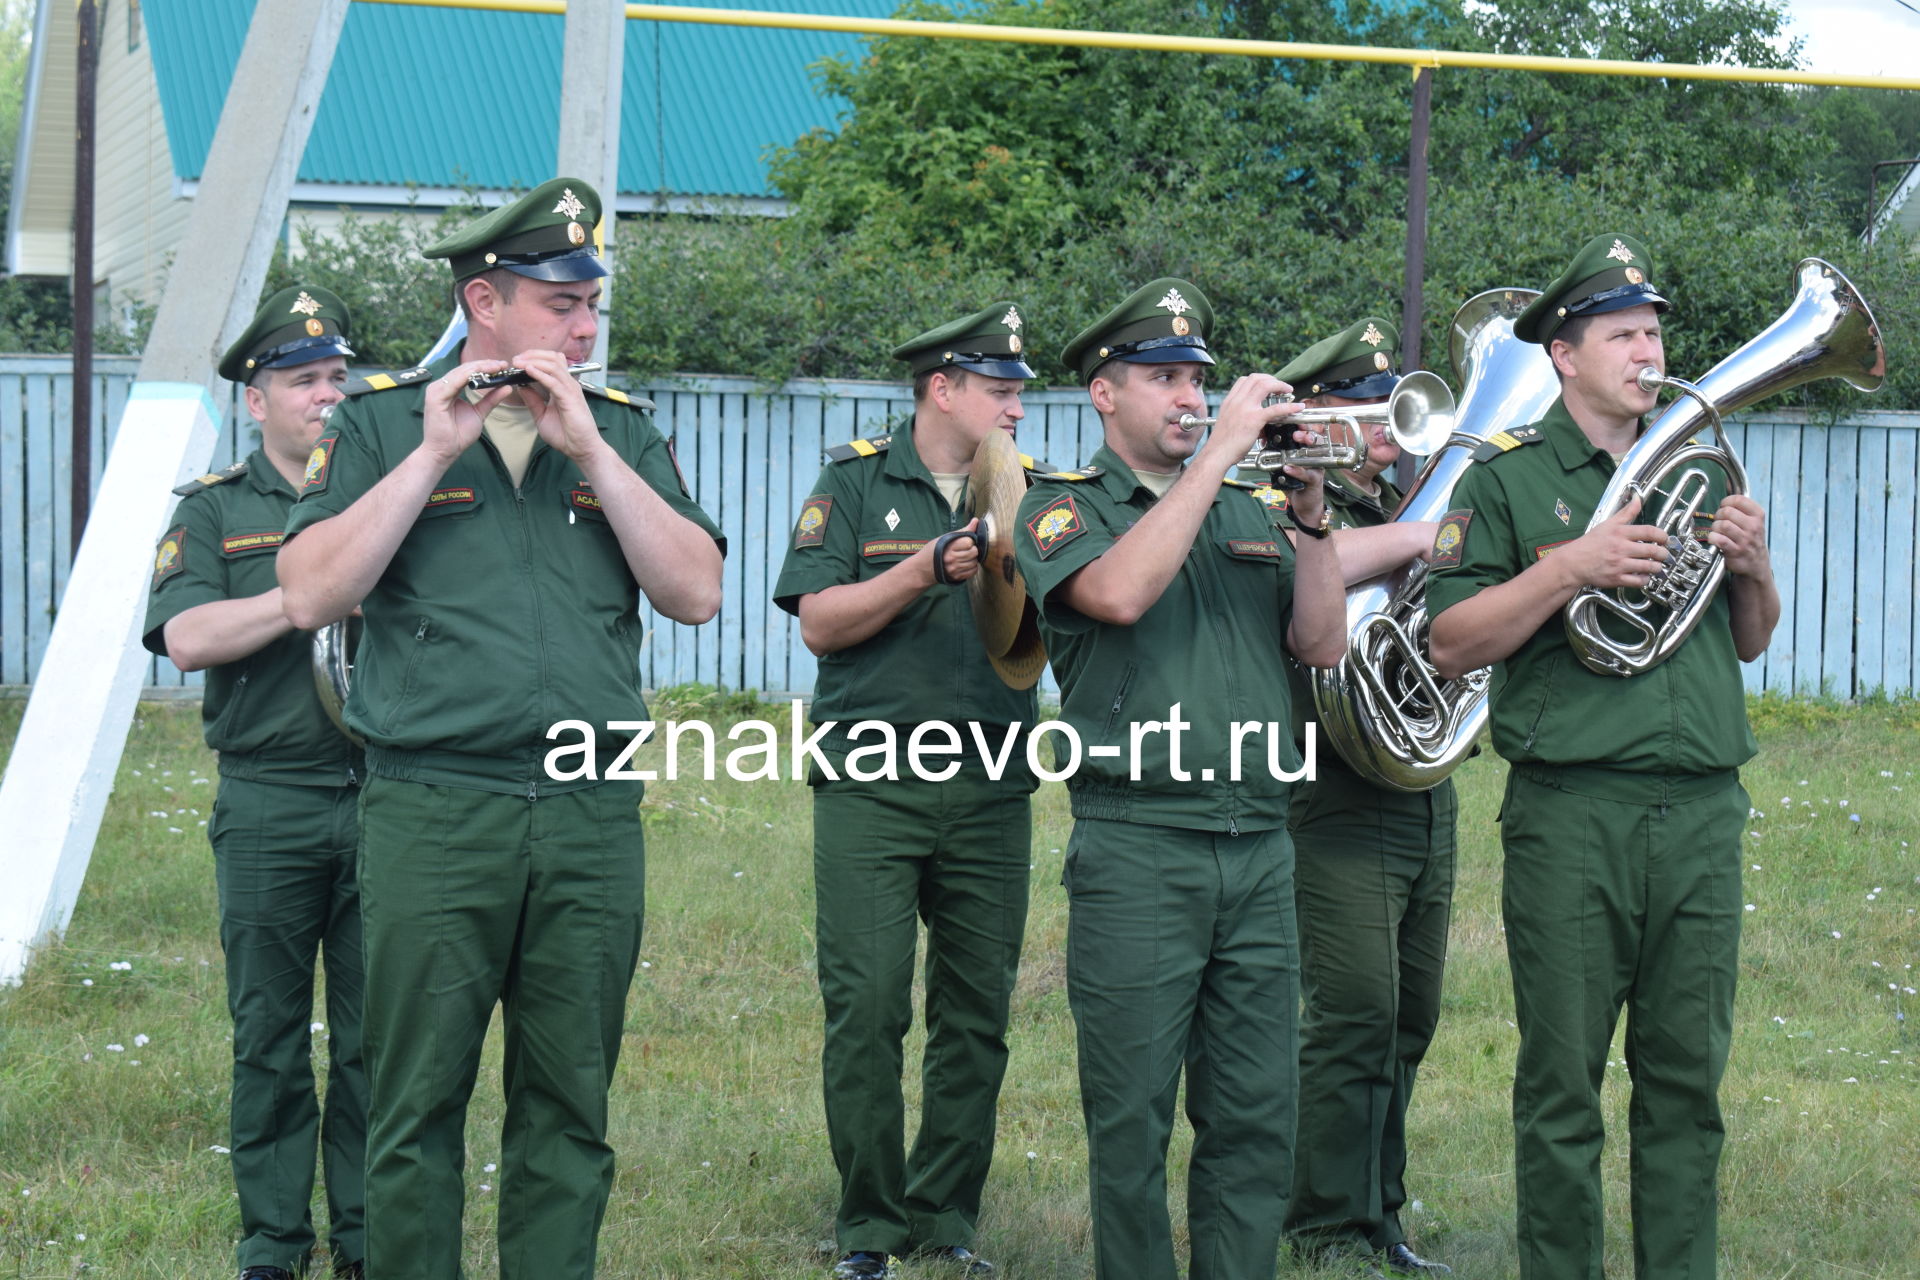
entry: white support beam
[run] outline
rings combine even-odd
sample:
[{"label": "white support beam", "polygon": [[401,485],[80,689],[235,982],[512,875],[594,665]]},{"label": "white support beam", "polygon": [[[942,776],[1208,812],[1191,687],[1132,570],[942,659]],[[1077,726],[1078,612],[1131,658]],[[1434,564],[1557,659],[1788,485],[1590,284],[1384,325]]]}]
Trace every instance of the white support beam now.
[{"label": "white support beam", "polygon": [[[612,254],[615,226],[614,211],[618,198],[618,163],[626,14],[624,0],[570,0],[566,7],[556,175],[586,178],[600,192],[604,210],[604,255]],[[600,307],[600,325],[591,359],[606,368],[613,279],[604,279]]]},{"label": "white support beam", "polygon": [[146,656],[138,644],[155,544],[173,510],[171,487],[207,468],[218,420],[211,394],[217,352],[243,329],[253,313],[345,16],[348,0],[259,0],[210,151],[202,182],[113,446],[0,790],[0,829],[8,840],[0,907],[0,982],[18,984],[35,948],[65,929],[78,896],[136,705]]}]

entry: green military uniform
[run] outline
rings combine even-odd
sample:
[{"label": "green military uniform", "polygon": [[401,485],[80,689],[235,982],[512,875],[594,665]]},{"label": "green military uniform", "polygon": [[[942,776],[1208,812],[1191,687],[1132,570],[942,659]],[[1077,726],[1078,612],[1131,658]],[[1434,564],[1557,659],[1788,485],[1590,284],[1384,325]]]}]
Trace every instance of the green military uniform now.
[{"label": "green military uniform", "polygon": [[[1599,1165],[1603,1136],[1599,1085],[1621,1006],[1627,1014],[1635,1274],[1643,1280],[1712,1276],[1716,1269],[1715,1176],[1724,1130],[1716,1096],[1730,1041],[1740,919],[1740,837],[1749,804],[1736,770],[1755,753],[1724,590],[1673,657],[1642,675],[1624,679],[1591,671],[1571,652],[1561,616],[1555,615],[1495,669],[1490,715],[1494,748],[1511,763],[1502,819],[1503,909],[1521,1039],[1514,1094],[1520,1273],[1524,1280],[1601,1279],[1604,1229]],[[1482,448],[1481,464],[1466,471],[1436,538],[1428,605],[1435,616],[1480,590],[1506,581],[1583,533],[1615,468],[1557,401],[1538,423]],[[1547,343],[1566,317],[1664,301],[1645,281],[1653,269],[1637,240],[1600,236],[1515,324],[1517,337]]]},{"label": "green military uniform", "polygon": [[[1274,1275],[1294,1126],[1298,950],[1294,927],[1293,850],[1285,828],[1289,785],[1273,775],[1300,767],[1288,724],[1283,650],[1291,609],[1293,558],[1252,485],[1222,483],[1186,561],[1156,603],[1131,627],[1097,623],[1060,599],[1060,584],[1111,547],[1157,500],[1111,449],[1102,448],[1084,470],[1039,479],[1022,503],[1018,556],[1060,684],[1063,720],[1079,735],[1086,754],[1068,784],[1075,823],[1062,878],[1069,895],[1068,992],[1077,1027],[1081,1091],[1089,1144],[1095,1275],[1163,1280],[1176,1274],[1164,1166],[1183,1065],[1195,1139],[1189,1169],[1188,1219],[1193,1276],[1207,1280]],[[1191,283],[1163,279],[1141,289],[1073,342],[1067,362],[1088,376],[1107,360],[1212,362],[1203,345],[1212,310]],[[1168,720],[1175,704],[1187,725],[1176,758],[1168,733],[1142,734],[1137,774],[1128,758],[1134,724]],[[1234,749],[1234,722],[1263,726]]]},{"label": "green military uniform", "polygon": [[[338,1268],[364,1258],[367,1083],[361,1043],[363,980],[360,898],[355,866],[357,788],[362,768],[359,750],[330,722],[316,695],[309,634],[295,630],[240,659],[208,668],[202,705],[205,739],[218,754],[220,785],[210,824],[233,1035],[230,1148],[242,1228],[236,1254],[239,1268],[270,1267],[301,1274],[316,1238],[311,1209],[316,1153],[324,1161],[331,1257]],[[243,462],[188,483],[156,555],[143,643],[164,657],[166,623],[196,606],[263,595],[277,588],[274,558],[295,493],[262,449]],[[335,296],[316,287],[288,289],[271,297],[221,363],[222,375],[243,383],[256,372],[346,355],[347,311]],[[323,1119],[312,1070],[313,973],[317,955],[325,955],[328,1069]]]},{"label": "green military uniform", "polygon": [[[1296,903],[1301,944],[1303,1003],[1296,1164],[1285,1227],[1298,1252],[1376,1252],[1407,1241],[1398,1213],[1406,1201],[1406,1113],[1417,1072],[1437,1025],[1455,871],[1456,798],[1451,780],[1425,792],[1410,793],[1372,783],[1354,772],[1322,737],[1316,755],[1317,777],[1293,792],[1289,824],[1296,850]],[[1371,400],[1392,392],[1398,333],[1388,321],[1368,316],[1304,352],[1276,375],[1307,394]],[[1336,529],[1386,525],[1402,497],[1384,475],[1376,478],[1377,494],[1366,494],[1349,471],[1329,472],[1324,496]],[[1296,717],[1310,719],[1315,708],[1311,680],[1300,664],[1289,662]]]},{"label": "green military uniform", "polygon": [[[973,723],[997,751],[1011,727],[1034,723],[1035,694],[1007,687],[988,660],[965,586],[932,586],[872,637],[821,656],[811,715],[816,724],[839,723],[824,743],[839,779],[813,778],[818,972],[827,1025],[822,1058],[827,1129],[842,1184],[834,1231],[841,1254],[885,1255],[958,1246],[970,1251],[994,1144],[996,1103],[1007,1060],[1006,1028],[1028,906],[1033,778],[1020,749],[1010,757],[1003,778],[991,778],[970,738]],[[806,594],[878,577],[968,518],[944,496],[916,447],[916,424],[911,420],[888,436],[838,446],[801,508],[773,599],[793,614]],[[1017,307],[1003,302],[905,343],[894,352],[918,374],[952,367],[995,378],[1027,378]],[[964,735],[960,769],[946,781],[921,780],[903,767],[898,781],[864,782],[844,775],[854,725],[867,719],[893,724],[903,746],[921,721],[945,721]],[[911,1023],[917,920],[927,925],[926,1043],[921,1074],[921,1124],[910,1154],[905,1149],[901,1043]]]},{"label": "green military uniform", "polygon": [[[517,485],[492,440],[482,437],[447,469],[364,602],[366,620],[345,720],[368,741],[360,862],[366,904],[367,1042],[373,1102],[368,1146],[369,1254],[375,1277],[446,1280],[460,1273],[465,1114],[493,1004],[504,1005],[506,1110],[502,1139],[499,1247],[502,1277],[589,1277],[613,1169],[606,1104],[641,934],[644,867],[638,784],[600,781],[625,736],[601,731],[595,773],[556,781],[545,772],[549,725],[574,718],[594,725],[647,719],[636,658],[642,633],[636,582],[597,495],[566,454],[536,442]],[[420,445],[425,384],[459,362],[453,355],[431,367],[387,379],[341,408],[311,457],[287,537],[348,508]],[[504,265],[533,279],[586,279],[606,272],[585,242],[599,202],[586,184],[564,178],[544,185],[428,252],[455,259],[456,275]],[[687,493],[645,403],[591,388],[587,402],[609,445],[679,514],[719,537]]]}]

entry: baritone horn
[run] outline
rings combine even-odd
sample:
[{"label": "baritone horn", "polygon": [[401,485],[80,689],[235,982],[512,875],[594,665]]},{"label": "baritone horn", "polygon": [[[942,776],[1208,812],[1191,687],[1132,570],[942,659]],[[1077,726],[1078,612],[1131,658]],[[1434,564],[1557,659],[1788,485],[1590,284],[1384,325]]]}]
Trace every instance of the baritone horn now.
[{"label": "baritone horn", "polygon": [[[1443,680],[1430,663],[1425,561],[1417,560],[1347,591],[1348,650],[1336,668],[1312,671],[1316,716],[1325,736],[1348,767],[1377,785],[1410,792],[1436,787],[1466,758],[1487,723],[1490,670],[1485,668]],[[1393,516],[1395,521],[1435,521],[1444,515],[1476,449],[1493,434],[1537,420],[1560,392],[1547,352],[1513,337],[1512,322],[1538,294],[1526,289],[1498,289],[1477,295],[1463,304],[1452,321],[1452,364],[1463,389],[1457,405],[1443,381],[1431,372],[1413,372],[1401,380],[1387,406],[1389,430],[1403,450],[1429,459]]]},{"label": "baritone horn", "polygon": [[[1885,375],[1885,351],[1879,328],[1861,294],[1841,272],[1820,258],[1806,258],[1795,267],[1796,292],[1786,311],[1769,327],[1709,371],[1696,386],[1648,367],[1638,377],[1641,387],[1674,386],[1685,397],[1668,408],[1627,452],[1586,526],[1589,533],[1636,497],[1643,499],[1642,522],[1657,525],[1667,536],[1669,557],[1643,588],[1581,588],[1563,611],[1570,645],[1583,664],[1595,672],[1625,677],[1643,674],[1671,656],[1699,622],[1726,572],[1723,552],[1696,534],[1697,520],[1712,517],[1716,487],[1729,496],[1748,492],[1747,479],[1721,417],[1808,382],[1833,376],[1866,393],[1877,389]],[[1695,439],[1704,424],[1712,428],[1713,445]]]}]

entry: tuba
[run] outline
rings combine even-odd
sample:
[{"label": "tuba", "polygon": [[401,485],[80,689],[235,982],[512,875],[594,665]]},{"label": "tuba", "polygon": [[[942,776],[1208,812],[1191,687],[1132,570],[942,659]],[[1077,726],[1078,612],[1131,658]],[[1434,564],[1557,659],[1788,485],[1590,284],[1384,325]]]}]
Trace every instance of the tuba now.
[{"label": "tuba", "polygon": [[[1348,651],[1336,668],[1312,672],[1316,713],[1323,732],[1349,768],[1375,784],[1408,792],[1438,786],[1464,758],[1486,726],[1489,668],[1444,681],[1429,662],[1425,562],[1418,561],[1350,588],[1347,595]],[[1475,450],[1493,434],[1536,420],[1560,393],[1546,350],[1513,337],[1512,322],[1538,294],[1533,290],[1501,288],[1470,298],[1453,317],[1450,352],[1463,392],[1457,408],[1443,381],[1431,373],[1415,372],[1402,379],[1389,403],[1390,432],[1404,451],[1431,456],[1393,516],[1396,521],[1433,521],[1444,515]]]},{"label": "tuba", "polygon": [[[1747,493],[1746,475],[1725,432],[1722,416],[1804,383],[1833,376],[1864,392],[1878,388],[1885,374],[1885,353],[1880,331],[1863,298],[1842,273],[1823,260],[1808,257],[1796,266],[1797,295],[1774,323],[1708,372],[1697,387],[1648,368],[1639,377],[1643,388],[1672,384],[1687,397],[1670,406],[1629,450],[1603,494],[1586,530],[1590,532],[1636,497],[1647,500],[1642,519],[1659,526],[1668,538],[1669,559],[1643,588],[1581,588],[1564,609],[1569,642],[1584,666],[1600,674],[1641,675],[1672,655],[1696,626],[1726,572],[1723,552],[1695,535],[1695,521],[1713,488],[1713,471],[1721,473],[1727,495]],[[1712,428],[1714,444],[1695,439],[1704,422]]]},{"label": "tuba", "polygon": [[344,704],[350,691],[355,649],[359,640],[360,618],[350,617],[325,626],[313,633],[311,643],[311,661],[317,698],[324,712],[341,734],[357,745],[363,745],[362,739],[346,726],[344,719]]}]

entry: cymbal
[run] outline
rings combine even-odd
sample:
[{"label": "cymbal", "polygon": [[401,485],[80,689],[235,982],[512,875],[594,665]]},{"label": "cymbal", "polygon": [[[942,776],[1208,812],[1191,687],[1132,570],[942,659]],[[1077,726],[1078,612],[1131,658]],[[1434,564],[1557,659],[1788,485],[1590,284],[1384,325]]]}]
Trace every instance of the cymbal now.
[{"label": "cymbal", "polygon": [[981,551],[979,571],[966,583],[977,629],[990,657],[1007,654],[1017,641],[1027,600],[1025,583],[1016,566],[1013,535],[1018,526],[1018,510],[1028,485],[1015,443],[1008,432],[995,429],[981,442],[975,454],[970,481],[970,508],[985,536]]},{"label": "cymbal", "polygon": [[1005,654],[988,656],[996,671],[1008,686],[1017,690],[1031,689],[1037,682],[1047,663],[1047,655],[1037,625],[1037,612],[1032,602],[1027,600],[1014,641]]}]

